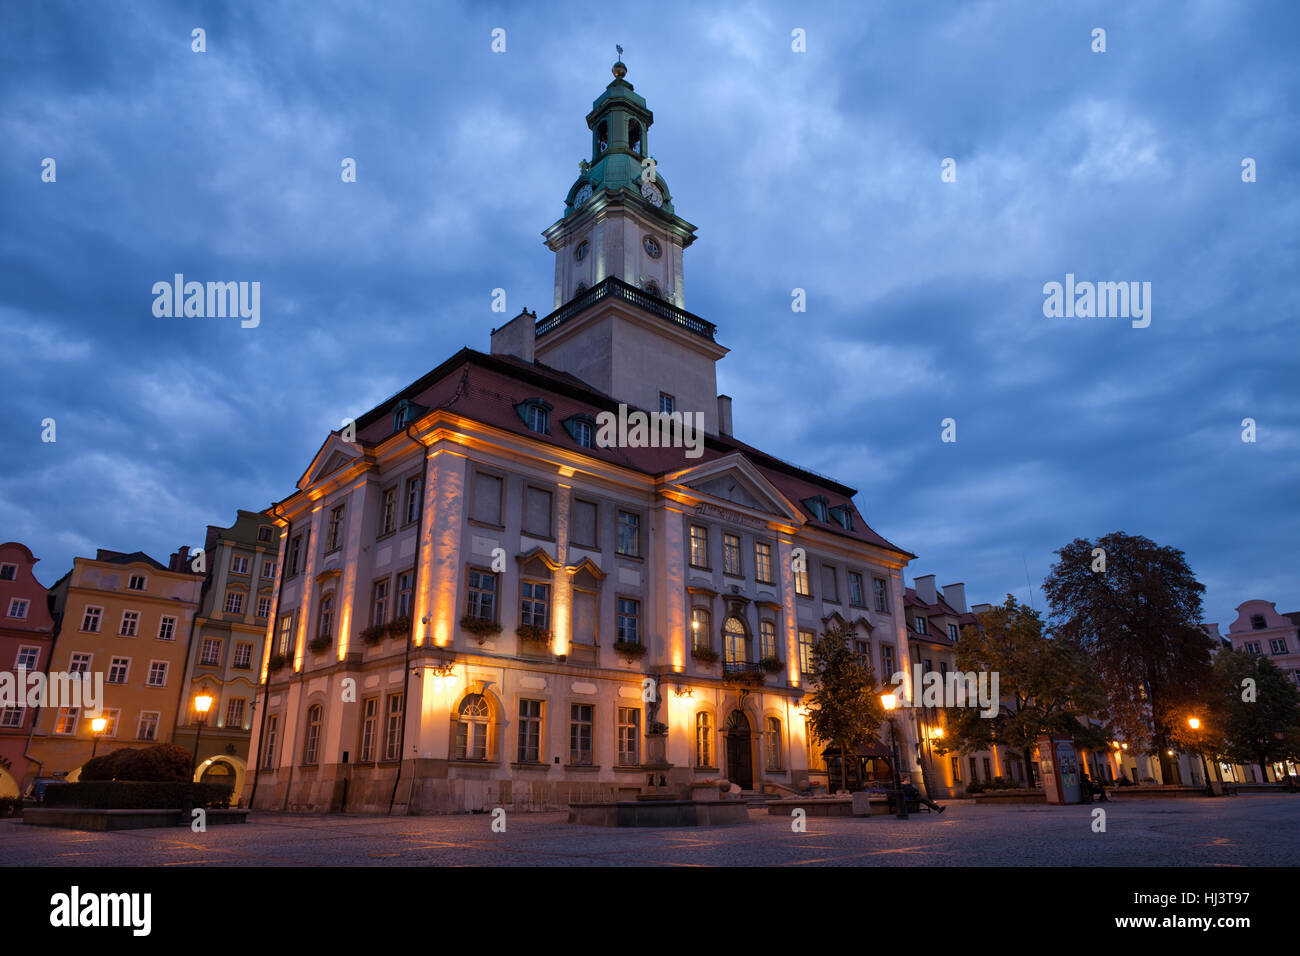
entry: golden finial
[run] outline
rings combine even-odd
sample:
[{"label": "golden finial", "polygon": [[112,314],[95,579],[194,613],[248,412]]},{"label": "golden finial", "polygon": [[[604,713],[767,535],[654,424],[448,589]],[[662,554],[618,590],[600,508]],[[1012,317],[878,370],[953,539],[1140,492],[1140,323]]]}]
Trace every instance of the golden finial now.
[{"label": "golden finial", "polygon": [[620,80],[624,78],[627,72],[626,66],[622,63],[621,58],[623,51],[621,45],[616,44],[616,48],[619,58],[612,68],[612,72],[615,77]]}]

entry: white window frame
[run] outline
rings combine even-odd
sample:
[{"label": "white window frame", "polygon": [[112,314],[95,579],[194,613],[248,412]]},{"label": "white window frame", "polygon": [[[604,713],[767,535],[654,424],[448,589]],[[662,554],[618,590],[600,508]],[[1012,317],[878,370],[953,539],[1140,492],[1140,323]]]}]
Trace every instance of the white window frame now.
[{"label": "white window frame", "polygon": [[[170,667],[170,662],[162,660],[150,660],[150,668],[146,680],[146,686],[151,687],[165,687]],[[161,673],[162,677],[161,683],[154,680],[157,665],[161,665],[162,669]]]},{"label": "white window frame", "polygon": [[[104,608],[101,606],[92,606],[88,605],[83,608],[83,621],[80,630],[86,633],[101,633],[103,622],[103,614]],[[94,618],[94,628],[87,627],[93,611]]]},{"label": "white window frame", "polygon": [[[163,615],[160,619],[158,633],[156,639],[165,641],[174,642],[178,618],[173,615]],[[166,637],[163,636],[164,629],[168,627],[170,624],[170,636]]]},{"label": "white window frame", "polygon": [[[30,606],[30,600],[25,598],[13,597],[10,602],[7,614],[9,618],[24,620],[27,618],[28,610]],[[15,613],[16,608],[20,613]]]},{"label": "white window frame", "polygon": [[[118,636],[135,637],[139,636],[140,625],[142,617],[141,611],[136,610],[127,609],[122,611],[122,616],[119,628]],[[127,631],[128,616],[133,616],[131,619],[131,629]]]}]

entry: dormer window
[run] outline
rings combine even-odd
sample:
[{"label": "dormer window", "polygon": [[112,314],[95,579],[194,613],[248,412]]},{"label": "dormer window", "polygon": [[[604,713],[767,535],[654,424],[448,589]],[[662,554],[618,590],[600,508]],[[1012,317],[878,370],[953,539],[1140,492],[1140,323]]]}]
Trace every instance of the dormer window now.
[{"label": "dormer window", "polygon": [[409,424],[411,417],[411,408],[410,403],[404,400],[398,404],[394,412],[394,418],[393,431],[395,432],[404,428]]},{"label": "dormer window", "polygon": [[838,505],[830,508],[830,514],[834,521],[846,530],[852,531],[854,527],[852,513],[851,509],[846,505]]},{"label": "dormer window", "polygon": [[639,155],[642,153],[642,141],[641,127],[638,121],[634,120],[630,120],[628,126],[628,141],[630,150]]},{"label": "dormer window", "polygon": [[1257,614],[1251,616],[1251,625],[1253,629],[1258,630],[1267,629],[1267,623],[1264,615]]},{"label": "dormer window", "polygon": [[927,636],[927,622],[925,617],[918,615],[914,620],[915,629],[918,634],[923,636]]},{"label": "dormer window", "polygon": [[596,421],[588,415],[575,415],[563,421],[563,425],[575,442],[582,447],[592,449],[596,447],[595,439],[596,429]]},{"label": "dormer window", "polygon": [[805,499],[802,503],[816,519],[823,522],[827,522],[830,520],[829,513],[829,503],[826,497],[819,495],[809,499]]},{"label": "dormer window", "polygon": [[601,121],[598,125],[596,131],[596,148],[595,155],[599,156],[607,150],[608,146],[608,126],[606,121]]},{"label": "dormer window", "polygon": [[524,422],[531,431],[541,434],[549,434],[549,414],[552,409],[550,404],[540,399],[534,398],[527,400],[516,406],[516,410]]}]

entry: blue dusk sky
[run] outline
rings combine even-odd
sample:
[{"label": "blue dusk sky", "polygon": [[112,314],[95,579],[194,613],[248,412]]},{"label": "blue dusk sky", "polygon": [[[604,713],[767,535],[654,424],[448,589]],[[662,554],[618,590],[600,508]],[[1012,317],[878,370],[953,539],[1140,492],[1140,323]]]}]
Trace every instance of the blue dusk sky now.
[{"label": "blue dusk sky", "polygon": [[[719,326],[719,390],[734,396],[736,437],[859,489],[857,504],[876,531],[919,556],[906,572],[965,582],[971,602],[1034,598],[1059,546],[1119,529],[1182,549],[1207,590],[1204,619],[1227,625],[1247,598],[1300,611],[1300,350],[1297,346],[1300,6],[1292,2],[860,2],[837,4],[567,3],[5,3],[0,11],[0,377],[3,381],[0,537],[28,544],[46,585],[98,547],[160,557],[288,494],[327,434],[468,345],[488,351],[490,329],[521,309],[552,311],[554,257],[541,242],[591,146],[584,118],[608,81],[618,42],[632,83],[656,115],[648,140],[680,214],[700,229],[685,258],[685,307]],[[154,317],[152,286],[178,272],[190,279],[261,282],[260,321]],[[1150,320],[1044,316],[1045,283],[1077,280],[1151,283]],[[506,289],[508,316],[490,311],[492,289]],[[357,183],[340,181],[343,158],[356,159]],[[206,53],[191,51],[193,28],[206,30]],[[792,313],[792,290],[805,289],[807,312]],[[956,442],[941,441],[943,419],[956,420]],[[41,441],[45,418],[56,420],[56,442]],[[492,52],[493,29],[505,30],[506,52]],[[41,181],[44,158],[55,159],[55,182]],[[1254,159],[1257,182],[1243,182],[1243,159]],[[792,51],[793,30],[805,31],[807,52]],[[1244,418],[1256,421],[1255,442],[1242,441]],[[1105,52],[1094,52],[1093,29],[1105,29]]]}]

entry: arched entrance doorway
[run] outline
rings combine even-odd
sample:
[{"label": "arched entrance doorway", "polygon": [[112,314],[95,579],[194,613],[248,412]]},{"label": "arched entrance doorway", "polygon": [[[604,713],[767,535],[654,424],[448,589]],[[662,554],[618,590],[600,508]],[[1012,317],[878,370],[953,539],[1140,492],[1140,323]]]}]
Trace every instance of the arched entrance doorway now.
[{"label": "arched entrance doorway", "polygon": [[230,764],[222,760],[218,760],[211,763],[202,773],[198,782],[205,783],[225,785],[230,787],[236,799],[238,795],[235,788],[236,782],[236,771]]},{"label": "arched entrance doorway", "polygon": [[735,710],[728,718],[725,730],[727,763],[726,770],[728,779],[743,790],[753,790],[753,771],[750,723],[743,711]]}]

